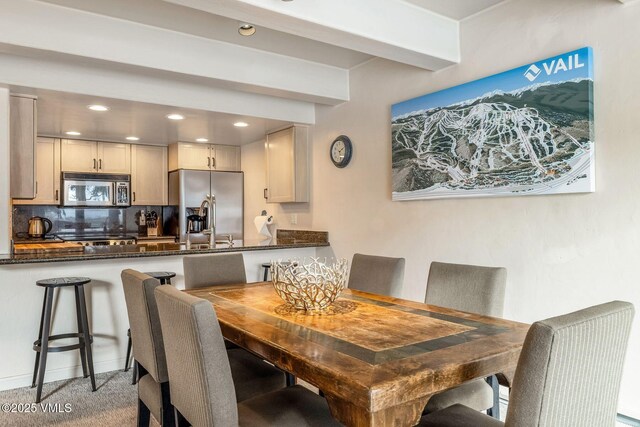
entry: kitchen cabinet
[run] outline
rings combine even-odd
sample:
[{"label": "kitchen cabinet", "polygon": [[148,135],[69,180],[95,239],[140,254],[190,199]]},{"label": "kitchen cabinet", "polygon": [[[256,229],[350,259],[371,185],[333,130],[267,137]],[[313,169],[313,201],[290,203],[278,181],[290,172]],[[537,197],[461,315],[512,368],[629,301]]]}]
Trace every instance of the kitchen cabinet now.
[{"label": "kitchen cabinet", "polygon": [[13,204],[48,205],[56,205],[60,203],[60,182],[61,178],[60,171],[60,139],[39,137],[36,144],[36,165],[35,198],[30,200],[18,199],[14,199]]},{"label": "kitchen cabinet", "polygon": [[37,122],[36,99],[30,96],[12,95],[10,99],[10,177],[10,194],[12,198],[32,199],[36,196],[35,185],[35,158],[36,142]]},{"label": "kitchen cabinet", "polygon": [[309,202],[308,135],[308,128],[303,126],[293,126],[267,135],[265,147],[266,153],[266,183],[265,196],[268,203]]},{"label": "kitchen cabinet", "polygon": [[240,147],[233,146],[178,142],[169,146],[169,171],[173,171],[181,169],[200,170],[237,171],[241,171],[240,158]]},{"label": "kitchen cabinet", "polygon": [[158,146],[136,145],[131,145],[131,172],[132,194],[132,205],[144,206],[151,205],[168,205],[168,176],[167,147]]},{"label": "kitchen cabinet", "polygon": [[95,141],[73,140],[63,139],[61,145],[61,171],[68,172],[103,173],[122,174],[131,174],[131,149],[129,144],[96,142]]}]

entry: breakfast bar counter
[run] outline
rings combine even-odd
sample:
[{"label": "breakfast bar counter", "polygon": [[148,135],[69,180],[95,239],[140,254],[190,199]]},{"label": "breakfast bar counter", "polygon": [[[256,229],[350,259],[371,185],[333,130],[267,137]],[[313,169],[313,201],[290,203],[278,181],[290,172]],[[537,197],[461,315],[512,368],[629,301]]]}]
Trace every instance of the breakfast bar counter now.
[{"label": "breakfast bar counter", "polygon": [[85,247],[83,251],[75,252],[45,252],[22,254],[12,254],[0,255],[0,265],[79,261],[122,258],[135,258],[217,253],[245,251],[254,251],[284,249],[311,248],[329,246],[329,242],[310,239],[275,239],[264,241],[236,241],[232,246],[226,243],[217,244],[215,248],[193,248],[187,249],[185,244],[173,243],[142,243],[130,245],[97,246]]}]

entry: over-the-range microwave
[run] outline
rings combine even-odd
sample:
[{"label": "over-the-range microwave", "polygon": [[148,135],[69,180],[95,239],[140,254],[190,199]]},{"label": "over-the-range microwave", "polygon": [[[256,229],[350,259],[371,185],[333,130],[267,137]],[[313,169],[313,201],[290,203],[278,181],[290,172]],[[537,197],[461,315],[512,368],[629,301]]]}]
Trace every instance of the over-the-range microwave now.
[{"label": "over-the-range microwave", "polygon": [[82,173],[62,172],[62,192],[61,205],[69,207],[123,207],[130,206],[131,202],[130,182],[131,180],[130,175],[114,174],[102,174]]}]

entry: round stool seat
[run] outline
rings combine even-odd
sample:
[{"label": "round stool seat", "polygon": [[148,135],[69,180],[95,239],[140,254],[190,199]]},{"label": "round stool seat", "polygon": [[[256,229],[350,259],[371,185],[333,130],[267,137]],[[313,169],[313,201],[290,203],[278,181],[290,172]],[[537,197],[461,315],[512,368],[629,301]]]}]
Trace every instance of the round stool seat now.
[{"label": "round stool seat", "polygon": [[86,277],[63,277],[59,278],[55,278],[40,280],[36,282],[37,286],[54,288],[58,287],[75,286],[80,286],[91,282],[91,279]]},{"label": "round stool seat", "polygon": [[145,274],[159,280],[165,280],[170,279],[176,276],[176,273],[172,272],[164,271],[159,271],[157,272],[147,272],[143,273]]}]

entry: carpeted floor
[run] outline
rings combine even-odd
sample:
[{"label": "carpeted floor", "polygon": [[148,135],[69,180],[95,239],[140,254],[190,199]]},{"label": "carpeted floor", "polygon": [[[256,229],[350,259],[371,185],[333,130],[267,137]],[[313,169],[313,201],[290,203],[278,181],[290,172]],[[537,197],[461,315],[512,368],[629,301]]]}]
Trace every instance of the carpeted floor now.
[{"label": "carpeted floor", "polygon": [[[82,378],[46,383],[43,388],[43,395],[41,404],[34,404],[36,390],[29,387],[0,392],[0,405],[3,405],[0,414],[0,426],[20,426],[39,427],[48,425],[65,426],[119,427],[136,425],[137,403],[137,387],[131,384],[131,372],[114,371],[96,375],[96,381],[97,391],[92,393],[89,378]],[[25,413],[16,413],[6,412],[6,404],[24,404],[36,412]],[[156,427],[160,425],[152,418],[151,426]]]}]

